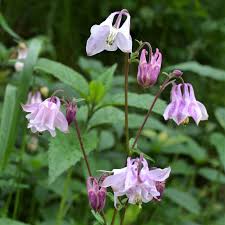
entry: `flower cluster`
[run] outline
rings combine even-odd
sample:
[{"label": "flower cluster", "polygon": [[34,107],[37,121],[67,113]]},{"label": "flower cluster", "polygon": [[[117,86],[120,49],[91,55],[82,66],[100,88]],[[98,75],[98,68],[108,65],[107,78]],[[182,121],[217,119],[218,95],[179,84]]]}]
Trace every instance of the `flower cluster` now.
[{"label": "flower cluster", "polygon": [[141,204],[142,202],[147,203],[153,199],[160,200],[162,196],[162,193],[164,189],[164,182],[169,176],[171,170],[170,167],[164,169],[154,168],[149,169],[147,161],[141,156],[141,157],[135,159],[127,158],[127,166],[121,169],[113,169],[113,175],[106,177],[102,184],[103,187],[112,187],[114,194],[114,202],[116,207],[118,200],[116,199],[120,196],[126,195],[129,203],[134,204]]}]

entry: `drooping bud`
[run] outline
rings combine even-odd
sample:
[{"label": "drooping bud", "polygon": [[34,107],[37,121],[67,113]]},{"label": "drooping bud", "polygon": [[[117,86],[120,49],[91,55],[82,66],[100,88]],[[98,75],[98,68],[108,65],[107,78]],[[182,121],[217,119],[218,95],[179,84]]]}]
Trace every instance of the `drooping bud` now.
[{"label": "drooping bud", "polygon": [[176,69],[172,72],[176,77],[181,77],[183,74],[184,73],[180,70]]},{"label": "drooping bud", "polygon": [[26,59],[28,53],[28,49],[25,43],[20,43],[18,49],[18,54],[17,58],[18,60],[15,64],[15,70],[18,72],[22,71],[24,67],[24,62],[19,61],[22,60]]},{"label": "drooping bud", "polygon": [[97,179],[93,177],[89,177],[87,181],[87,187],[89,203],[92,209],[93,209],[97,212],[99,212],[103,209],[105,205],[106,195],[106,188],[100,186],[102,185],[97,181]]},{"label": "drooping bud", "polygon": [[151,87],[152,86],[156,83],[160,72],[162,60],[162,55],[159,51],[159,49],[156,49],[156,51],[154,55],[151,51],[150,55],[149,62],[147,62],[146,57],[147,52],[146,49],[143,49],[141,53],[140,60],[138,68],[137,80],[140,85],[145,88]]},{"label": "drooping bud", "polygon": [[163,198],[162,197],[165,187],[165,181],[159,182],[161,181],[156,181],[155,184],[157,191],[161,194],[155,198],[155,199],[159,201]]},{"label": "drooping bud", "polygon": [[74,121],[76,115],[78,108],[77,110],[77,106],[76,102],[68,102],[66,108],[66,118],[69,125]]}]

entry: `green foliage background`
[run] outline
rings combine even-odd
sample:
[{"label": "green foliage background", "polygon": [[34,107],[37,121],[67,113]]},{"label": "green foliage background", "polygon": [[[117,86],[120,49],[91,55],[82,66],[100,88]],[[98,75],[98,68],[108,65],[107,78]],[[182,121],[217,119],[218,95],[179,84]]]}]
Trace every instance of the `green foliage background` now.
[{"label": "green foliage background", "polygon": [[[0,133],[0,159],[1,163],[0,180],[0,225],[14,225],[24,224],[47,225],[56,224],[56,218],[61,213],[64,217],[63,224],[74,225],[99,224],[102,219],[95,219],[88,206],[85,183],[86,171],[83,163],[74,131],[67,135],[58,133],[55,140],[45,133],[40,136],[33,135],[25,128],[26,122],[20,108],[20,103],[25,102],[29,86],[47,86],[51,92],[62,87],[68,96],[85,98],[87,103],[80,103],[77,117],[82,129],[85,144],[90,158],[93,171],[101,169],[107,170],[122,167],[125,159],[123,125],[124,121],[123,102],[123,54],[119,52],[105,52],[90,58],[86,57],[85,49],[86,41],[90,34],[89,30],[92,25],[100,22],[112,11],[127,8],[132,16],[131,33],[133,38],[150,42],[154,48],[158,47],[163,54],[163,71],[169,71],[175,68],[184,70],[184,80],[193,83],[198,100],[204,103],[209,113],[209,121],[200,123],[198,127],[192,121],[185,127],[178,127],[171,121],[166,123],[161,116],[166,104],[169,100],[169,90],[165,91],[156,106],[153,117],[148,122],[139,143],[141,150],[155,160],[153,166],[163,167],[171,165],[172,173],[162,202],[151,202],[143,205],[141,210],[135,206],[130,206],[127,211],[125,225],[141,224],[146,225],[220,225],[224,224],[225,198],[225,133],[225,88],[225,1],[221,0],[208,1],[190,0],[147,0],[102,1],[52,0],[0,0],[0,116],[1,120]],[[132,64],[129,76],[129,112],[130,136],[134,136],[163,78],[162,74],[156,87],[143,91],[136,83],[137,64]],[[12,56],[16,50],[18,35],[29,43],[29,53],[23,72],[19,74],[14,72],[12,64]],[[108,222],[112,216],[113,203],[108,196],[105,213]],[[60,202],[65,202],[64,210],[60,213]],[[96,106],[94,111],[90,110],[92,104]],[[119,214],[115,223],[119,225]]]}]

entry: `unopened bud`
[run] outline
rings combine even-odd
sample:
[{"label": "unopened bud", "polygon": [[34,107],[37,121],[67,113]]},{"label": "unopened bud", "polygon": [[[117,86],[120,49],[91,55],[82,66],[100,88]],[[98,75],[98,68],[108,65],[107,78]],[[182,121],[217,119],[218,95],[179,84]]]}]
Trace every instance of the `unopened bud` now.
[{"label": "unopened bud", "polygon": [[44,86],[40,88],[40,90],[41,94],[45,97],[47,97],[49,93],[49,91],[48,87]]},{"label": "unopened bud", "polygon": [[176,77],[179,77],[183,75],[183,72],[180,70],[177,69],[172,72]]},{"label": "unopened bud", "polygon": [[73,122],[76,116],[77,110],[77,106],[76,102],[69,102],[68,104],[67,102],[66,111],[66,118],[69,125]]},{"label": "unopened bud", "polygon": [[87,187],[89,203],[92,209],[93,209],[97,212],[99,212],[103,209],[105,205],[106,195],[106,188],[102,187],[101,186],[97,180],[97,179],[93,177],[89,177],[87,181]]}]

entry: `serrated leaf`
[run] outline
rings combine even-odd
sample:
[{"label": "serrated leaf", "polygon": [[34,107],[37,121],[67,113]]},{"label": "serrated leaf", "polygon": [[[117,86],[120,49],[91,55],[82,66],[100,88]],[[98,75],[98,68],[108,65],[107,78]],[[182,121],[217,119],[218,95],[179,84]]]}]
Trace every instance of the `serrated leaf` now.
[{"label": "serrated leaf", "polygon": [[0,218],[0,225],[29,225],[18,221],[6,218]]},{"label": "serrated leaf", "polygon": [[213,133],[210,137],[210,142],[215,146],[218,153],[219,158],[222,165],[223,165],[224,170],[225,172],[225,135],[224,135],[220,133]]},{"label": "serrated leaf", "polygon": [[86,80],[82,75],[70,68],[58,62],[53,61],[48,59],[42,58],[40,58],[35,67],[35,70],[39,70],[52,75],[57,78],[64,83],[70,86],[76,90],[77,92],[81,94],[81,96],[87,96],[88,94],[88,88],[89,90],[88,84]]},{"label": "serrated leaf", "polygon": [[12,147],[14,143],[12,139],[13,138],[12,136],[15,130],[16,125],[15,116],[16,118],[17,102],[17,88],[9,84],[6,88],[2,113],[1,119],[0,134],[0,160],[1,168],[5,167],[7,161]]},{"label": "serrated leaf", "polygon": [[208,77],[213,79],[221,81],[225,81],[225,71],[220,69],[214,68],[210,66],[205,65],[201,65],[200,63],[193,61],[189,61],[191,62],[186,62],[175,65],[170,66],[165,69],[166,71],[170,71],[174,69],[178,69],[184,71],[190,71],[204,77]]},{"label": "serrated leaf", "polygon": [[[83,157],[77,137],[75,130],[71,129],[69,134],[65,134],[59,131],[56,136],[56,137],[51,139],[48,152],[49,170],[49,183],[51,183],[55,181],[55,179],[72,166],[73,166]],[[84,149],[85,147],[86,154],[88,154],[95,149],[96,149],[97,143],[98,141],[96,132],[92,131],[83,135]]]},{"label": "serrated leaf", "polygon": [[201,210],[201,208],[196,198],[193,197],[190,193],[181,191],[177,189],[173,188],[167,188],[165,192],[165,194],[169,199],[177,204],[190,212],[195,214],[199,214]]},{"label": "serrated leaf", "polygon": [[211,168],[205,167],[206,168],[201,168],[198,172],[200,175],[209,180],[213,182],[217,182],[220,183],[225,184],[225,175],[221,173],[221,172]]},{"label": "serrated leaf", "polygon": [[221,126],[225,129],[225,108],[223,107],[219,107],[221,108],[217,108],[215,111],[215,115],[217,119]]},{"label": "serrated leaf", "polygon": [[120,124],[124,122],[124,112],[121,110],[114,107],[109,106],[100,109],[94,113],[89,122],[89,128],[96,126],[98,126],[104,124],[116,124],[120,123]]},{"label": "serrated leaf", "polygon": [[[148,110],[153,101],[154,97],[153,95],[147,94],[128,93],[128,105],[131,107]],[[116,94],[109,97],[105,100],[104,105],[108,105],[123,106],[124,104],[124,94],[122,93],[120,94]],[[166,106],[166,102],[160,99],[158,99],[156,103],[154,109],[153,107],[153,112],[157,113],[161,115],[162,115]]]}]

